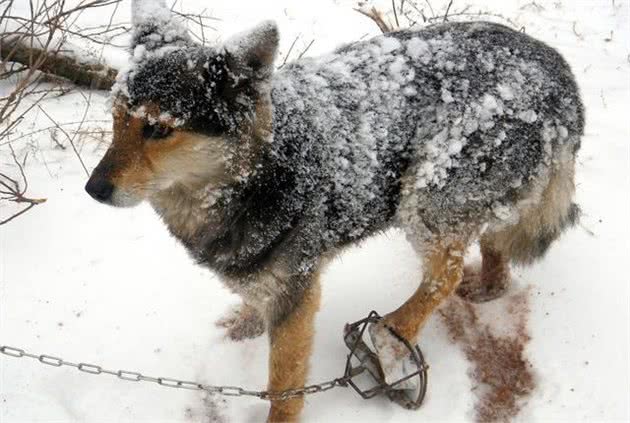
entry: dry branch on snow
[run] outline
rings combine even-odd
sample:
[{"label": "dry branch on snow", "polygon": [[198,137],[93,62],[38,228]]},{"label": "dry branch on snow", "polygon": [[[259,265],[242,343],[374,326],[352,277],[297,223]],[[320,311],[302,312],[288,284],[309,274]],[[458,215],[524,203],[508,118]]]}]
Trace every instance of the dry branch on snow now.
[{"label": "dry branch on snow", "polygon": [[117,74],[117,70],[102,63],[81,63],[76,58],[34,47],[30,47],[21,43],[15,38],[0,41],[0,51],[5,52],[14,52],[10,60],[27,67],[33,58],[42,58],[41,62],[37,68],[38,71],[64,78],[73,83],[79,86],[99,90],[106,90],[110,89],[114,82]]}]

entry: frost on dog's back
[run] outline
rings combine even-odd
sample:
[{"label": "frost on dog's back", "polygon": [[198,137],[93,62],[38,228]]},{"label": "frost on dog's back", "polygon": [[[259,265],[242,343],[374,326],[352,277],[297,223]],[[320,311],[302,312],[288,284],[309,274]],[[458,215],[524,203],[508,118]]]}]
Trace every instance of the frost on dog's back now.
[{"label": "frost on dog's back", "polygon": [[487,23],[452,23],[430,27],[421,31],[403,31],[343,47],[330,55],[289,65],[274,80],[274,104],[277,108],[275,133],[280,142],[299,142],[306,153],[320,157],[321,168],[316,171],[328,180],[340,213],[338,231],[359,234],[392,211],[391,205],[399,200],[399,192],[385,192],[386,187],[397,186],[401,175],[412,182],[405,187],[415,191],[416,203],[427,220],[446,227],[456,225],[460,219],[479,220],[487,219],[489,211],[499,218],[506,217],[501,203],[517,201],[536,179],[543,177],[565,146],[572,152],[577,150],[583,129],[583,114],[578,92],[569,68],[557,52],[532,38],[499,25]]}]

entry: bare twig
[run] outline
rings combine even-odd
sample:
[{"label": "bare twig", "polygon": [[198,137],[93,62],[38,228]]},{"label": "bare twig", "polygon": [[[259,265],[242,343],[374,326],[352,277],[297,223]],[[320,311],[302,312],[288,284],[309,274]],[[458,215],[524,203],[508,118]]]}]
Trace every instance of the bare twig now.
[{"label": "bare twig", "polygon": [[26,204],[26,207],[4,219],[0,220],[0,225],[6,224],[27,212],[37,205],[44,203],[47,199],[34,199],[26,197],[26,192],[28,189],[28,182],[23,168],[26,160],[26,155],[23,162],[19,161],[12,147],[9,146],[13,160],[18,169],[22,179],[22,186],[17,180],[12,178],[6,174],[0,172],[0,199],[20,204]]},{"label": "bare twig", "polygon": [[446,22],[448,19],[448,15],[450,10],[453,3],[453,0],[450,0],[449,4],[448,5],[444,15],[443,22]]},{"label": "bare twig", "polygon": [[[300,37],[300,35],[298,35],[294,40],[286,54],[285,53],[282,63],[278,66],[278,70],[284,67],[288,62],[291,57],[291,53],[292,53],[296,44]],[[301,59],[308,51],[313,44],[314,44],[315,40],[314,39],[309,42],[309,44],[297,55],[297,60]]]},{"label": "bare twig", "polygon": [[314,43],[315,41],[315,39],[312,39],[309,44],[304,48],[298,56],[297,58],[298,60],[302,58],[308,51]]},{"label": "bare twig", "polygon": [[66,146],[61,143],[58,139],[57,131],[55,130],[51,130],[50,133],[50,138],[54,143],[56,147],[62,150],[66,150]]},{"label": "bare twig", "polygon": [[[38,134],[42,132],[48,132],[57,129],[56,125],[47,127],[21,134],[10,141],[5,141],[0,143],[0,147],[19,141],[22,139]],[[101,124],[110,123],[110,120],[87,120],[83,123],[88,123]],[[59,126],[72,126],[81,123],[81,121],[75,121],[71,122],[59,123]],[[102,129],[97,129],[99,130],[94,132],[102,132]],[[111,132],[109,131],[103,131],[106,132]],[[83,131],[84,134],[86,131]]]},{"label": "bare twig", "polygon": [[[472,11],[471,5],[466,5],[460,9],[456,9],[454,0],[449,1],[445,10],[444,14],[437,14],[429,0],[423,0],[431,13],[428,17],[423,8],[419,7],[418,1],[410,0],[399,0],[401,5],[397,8],[392,2],[392,13],[395,24],[390,23],[386,14],[374,7],[368,8],[364,3],[360,3],[363,7],[355,9],[360,13],[369,18],[376,23],[380,30],[384,33],[390,32],[399,29],[412,27],[419,23],[430,24],[445,22],[457,18],[464,20],[468,19],[489,18],[499,19],[516,29],[525,30],[509,18],[498,13],[486,11]],[[408,22],[400,22],[402,17]]]},{"label": "bare twig", "polygon": [[[392,0],[392,8],[394,15],[396,26],[398,28],[400,28],[400,25],[396,8],[395,0]],[[404,4],[404,0],[403,0],[403,4]]]},{"label": "bare twig", "polygon": [[429,0],[424,0],[425,2],[428,6],[431,12],[431,17],[436,17],[436,15],[432,6]]},{"label": "bare twig", "polygon": [[298,34],[294,40],[291,45],[289,49],[285,55],[283,61],[279,67],[278,68],[280,69],[285,66],[295,45],[300,37]]},{"label": "bare twig", "polygon": [[374,7],[367,10],[360,8],[356,8],[355,10],[360,13],[374,21],[379,28],[383,33],[388,33],[394,31],[394,29],[391,25],[386,22],[383,13]]},{"label": "bare twig", "polygon": [[[42,107],[38,105],[38,107],[50,121],[54,124],[56,128],[64,134],[72,147],[73,150],[85,172],[88,177],[90,174],[77,149],[74,143],[74,138],[69,135],[62,127],[58,122],[53,119]],[[85,120],[85,114],[84,117]]]}]

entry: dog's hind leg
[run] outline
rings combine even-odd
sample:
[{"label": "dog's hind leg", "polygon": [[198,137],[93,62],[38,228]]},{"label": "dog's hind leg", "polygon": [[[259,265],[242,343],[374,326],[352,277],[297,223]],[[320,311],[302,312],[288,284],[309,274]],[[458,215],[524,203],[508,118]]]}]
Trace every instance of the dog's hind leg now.
[{"label": "dog's hind leg", "polygon": [[399,378],[398,369],[401,360],[408,352],[400,341],[393,336],[389,328],[412,344],[415,343],[418,332],[435,308],[454,291],[462,279],[464,254],[467,246],[467,240],[463,239],[436,240],[429,242],[423,242],[422,248],[424,271],[422,283],[413,295],[402,305],[398,309],[387,315],[377,324],[370,328],[370,333],[388,383],[392,383]]},{"label": "dog's hind leg", "polygon": [[510,279],[509,261],[520,265],[528,265],[543,257],[551,245],[564,231],[577,223],[580,214],[579,207],[573,203],[574,187],[574,158],[563,160],[554,170],[536,202],[530,203],[521,210],[518,222],[513,225],[485,233],[480,240],[482,259],[481,266],[466,266],[462,283],[457,290],[458,295],[472,302],[481,302],[491,300],[498,297],[508,289]]},{"label": "dog's hind leg", "polygon": [[[293,304],[287,312],[283,311],[280,318],[271,317],[269,325],[270,347],[269,376],[268,391],[277,392],[303,387],[306,381],[313,341],[315,316],[319,307],[320,295],[320,288],[317,274],[310,276],[308,281],[294,281],[307,286],[300,299]],[[272,401],[268,422],[296,422],[303,407],[304,400],[301,396],[293,399]]]},{"label": "dog's hind leg", "polygon": [[463,279],[456,292],[461,297],[469,301],[478,303],[492,300],[498,298],[506,292],[510,284],[510,278],[509,258],[491,238],[492,237],[483,236],[480,241],[480,245],[482,260],[481,264],[465,265],[464,270]]}]

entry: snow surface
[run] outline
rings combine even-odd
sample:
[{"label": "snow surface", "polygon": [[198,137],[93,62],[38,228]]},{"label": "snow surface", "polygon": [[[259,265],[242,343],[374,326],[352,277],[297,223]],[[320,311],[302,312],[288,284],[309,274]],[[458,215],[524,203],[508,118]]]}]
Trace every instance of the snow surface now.
[{"label": "snow surface", "polygon": [[[32,152],[26,168],[32,197],[47,197],[49,201],[0,229],[0,343],[64,358],[160,376],[262,389],[266,385],[268,344],[264,337],[240,343],[227,341],[213,323],[239,299],[222,287],[210,272],[192,264],[185,252],[170,236],[147,204],[127,211],[98,205],[82,191],[86,177],[71,151],[55,149],[48,131],[15,141],[17,153]],[[630,419],[629,341],[630,297],[628,272],[623,266],[630,257],[630,179],[629,175],[630,37],[628,3],[604,1],[544,2],[542,10],[527,1],[490,1],[465,3],[505,14],[523,25],[528,33],[559,49],[572,67],[581,88],[588,120],[577,167],[577,200],[584,212],[581,225],[560,238],[544,260],[527,269],[515,269],[513,292],[530,291],[528,358],[533,364],[538,386],[516,420],[625,421]],[[4,423],[56,421],[117,422],[262,421],[268,404],[256,399],[202,397],[199,393],[119,381],[106,375],[84,375],[71,369],[45,367],[31,360],[0,356],[0,421]],[[421,265],[400,233],[389,232],[348,251],[328,268],[324,276],[322,307],[316,322],[317,332],[309,381],[317,382],[341,375],[345,353],[341,337],[342,324],[363,318],[372,308],[384,314],[396,307],[412,293],[421,277]],[[475,381],[466,374],[470,365],[459,346],[453,344],[441,319],[436,314],[422,332],[420,344],[431,367],[428,394],[422,409],[410,413],[383,399],[364,401],[347,389],[308,397],[303,421],[468,421],[474,419]],[[221,19],[209,39],[225,39],[266,19],[276,19],[281,31],[281,57],[299,34],[296,50],[316,39],[308,55],[322,54],[342,43],[379,33],[374,24],[351,9],[356,3],[347,0],[311,2],[237,0],[211,6],[210,12]],[[80,120],[84,109],[83,97],[76,93],[48,100],[43,107],[62,123]],[[500,102],[518,95],[511,86],[500,86],[496,97],[483,98],[483,111],[497,113]],[[107,95],[94,93],[88,119],[109,119]],[[105,147],[88,140],[80,153],[90,167],[96,165]],[[24,127],[24,133],[51,125],[36,111]],[[6,145],[0,145],[0,166],[15,173]],[[417,43],[406,46],[410,56],[426,57],[428,46]],[[125,64],[126,54],[109,50],[103,53],[112,63]],[[82,15],[85,25],[102,22],[103,10]],[[181,7],[200,11],[208,7],[207,2],[188,0]],[[499,314],[501,303],[478,306],[485,315]],[[119,20],[130,21],[130,2],[122,2]],[[500,332],[510,316],[496,315],[496,330]],[[0,216],[9,216],[15,209],[0,201]],[[548,137],[565,136],[562,127],[549,129]],[[524,111],[520,119],[535,121],[535,111]],[[448,2],[435,3],[433,8],[444,10]],[[448,103],[449,92],[444,91],[441,98]]]}]

